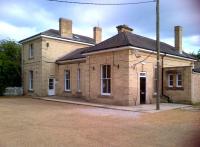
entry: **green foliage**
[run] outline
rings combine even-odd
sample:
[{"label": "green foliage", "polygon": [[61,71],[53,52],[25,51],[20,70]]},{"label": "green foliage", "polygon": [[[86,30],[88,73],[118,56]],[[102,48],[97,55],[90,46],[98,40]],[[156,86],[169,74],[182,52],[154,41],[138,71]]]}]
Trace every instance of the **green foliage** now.
[{"label": "green foliage", "polygon": [[197,53],[192,52],[194,53],[190,53],[190,54],[200,60],[200,48]]},{"label": "green foliage", "polygon": [[1,41],[0,42],[0,95],[2,95],[6,87],[11,86],[21,86],[21,45],[17,44],[15,41],[7,40],[3,40]]}]

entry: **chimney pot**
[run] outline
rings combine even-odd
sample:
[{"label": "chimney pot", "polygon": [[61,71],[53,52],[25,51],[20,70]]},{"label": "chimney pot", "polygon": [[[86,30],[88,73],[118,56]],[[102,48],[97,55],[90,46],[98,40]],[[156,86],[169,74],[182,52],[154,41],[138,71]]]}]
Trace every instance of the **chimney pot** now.
[{"label": "chimney pot", "polygon": [[130,26],[123,24],[125,25],[120,25],[116,27],[118,31],[118,33],[123,32],[132,32],[133,30],[133,29],[129,27]]},{"label": "chimney pot", "polygon": [[175,26],[174,30],[175,32],[175,48],[180,52],[178,53],[182,53],[182,27],[180,26]]},{"label": "chimney pot", "polygon": [[62,38],[63,37],[68,38],[72,38],[73,34],[72,36],[72,20],[67,19],[63,18],[60,18],[59,21],[59,32]]},{"label": "chimney pot", "polygon": [[94,27],[93,30],[93,37],[95,41],[96,44],[100,43],[102,40],[102,28],[98,27]]}]

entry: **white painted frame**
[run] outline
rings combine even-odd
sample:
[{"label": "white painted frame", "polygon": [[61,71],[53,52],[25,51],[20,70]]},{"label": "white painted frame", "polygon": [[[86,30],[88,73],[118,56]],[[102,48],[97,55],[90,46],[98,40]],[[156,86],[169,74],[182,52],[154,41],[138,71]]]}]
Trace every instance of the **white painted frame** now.
[{"label": "white painted frame", "polygon": [[[48,95],[51,96],[55,95],[55,78],[48,78]],[[52,79],[53,79],[53,90],[52,88],[50,92],[49,85],[49,80]]]},{"label": "white painted frame", "polygon": [[[168,74],[168,81],[167,79],[168,83],[168,87],[173,87],[174,83],[174,76],[173,74]],[[170,76],[172,76],[173,78],[173,85],[170,85]]]},{"label": "white painted frame", "polygon": [[29,45],[29,58],[33,58],[33,43],[32,43],[30,44]]},{"label": "white painted frame", "polygon": [[[139,83],[138,87],[139,85],[138,91],[139,89],[138,93],[139,91],[139,96],[140,98],[140,78],[143,77],[145,78],[145,87],[146,85],[145,94],[145,100],[146,104],[149,100],[147,100],[147,94],[148,90],[147,85],[147,73],[145,72],[140,72],[139,75],[139,82],[137,83]],[[140,99],[139,98],[139,103],[140,103]],[[140,75],[143,74],[145,75]]]},{"label": "white painted frame", "polygon": [[[65,91],[71,91],[71,75],[70,70],[65,70],[64,77],[64,81],[65,79],[64,83]],[[70,79],[66,79],[66,72],[69,71],[69,78]],[[69,89],[67,89],[66,85],[66,81],[68,80],[69,82]]]},{"label": "white painted frame", "polygon": [[80,80],[81,76],[81,71],[79,67],[77,70],[77,91],[80,92],[81,90],[81,78]]},{"label": "white painted frame", "polygon": [[[104,93],[103,90],[103,66],[106,65],[110,65],[108,64],[102,64],[101,67],[101,80],[100,78],[101,82],[101,95],[105,95],[110,96],[111,94],[111,92],[109,93]],[[110,92],[111,90],[112,91],[111,87],[112,89],[112,83],[111,85],[112,81],[111,76],[110,78],[106,78],[106,79],[110,79]],[[110,67],[110,75],[113,75],[111,74],[112,70],[111,72],[112,68],[111,70],[111,64]]]},{"label": "white painted frame", "polygon": [[[183,87],[183,82],[183,78],[181,73],[178,73],[176,76],[176,87]],[[181,81],[182,83],[182,85],[180,85],[179,86],[178,81]],[[178,79],[178,75],[181,75],[181,80]]]},{"label": "white painted frame", "polygon": [[29,72],[29,90],[33,90],[33,71],[31,69]]}]

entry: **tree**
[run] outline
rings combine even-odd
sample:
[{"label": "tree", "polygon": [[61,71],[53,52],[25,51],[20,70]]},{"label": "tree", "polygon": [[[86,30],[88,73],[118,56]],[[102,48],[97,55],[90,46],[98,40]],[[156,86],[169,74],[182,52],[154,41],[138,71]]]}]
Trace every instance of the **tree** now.
[{"label": "tree", "polygon": [[199,49],[196,55],[197,58],[200,59],[200,49]]},{"label": "tree", "polygon": [[21,45],[15,42],[16,41],[7,40],[4,40],[0,41],[0,95],[3,95],[4,92],[6,87],[11,86],[21,86]]}]

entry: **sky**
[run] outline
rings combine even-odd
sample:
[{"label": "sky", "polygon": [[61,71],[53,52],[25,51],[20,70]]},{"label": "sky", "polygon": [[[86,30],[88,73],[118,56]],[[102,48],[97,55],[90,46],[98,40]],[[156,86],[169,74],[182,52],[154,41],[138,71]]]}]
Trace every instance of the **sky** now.
[{"label": "sky", "polygon": [[[46,0],[0,0],[0,40],[7,39],[18,41],[49,29],[59,29],[58,19],[61,17],[73,20],[73,33],[79,34],[91,37],[93,37],[93,27],[98,26],[102,28],[103,40],[104,40],[117,34],[116,26],[123,24],[125,24],[134,29],[133,33],[155,39],[156,37],[156,12],[156,2],[137,5],[117,6],[105,6],[83,5],[71,4],[54,2]],[[160,8],[161,28],[160,32],[162,41],[174,46],[174,26],[179,25],[183,27],[183,50],[189,53],[196,52],[200,49],[200,0],[160,0]],[[145,0],[76,0],[72,1],[80,1],[104,3],[113,3],[136,2],[147,1]]]}]

